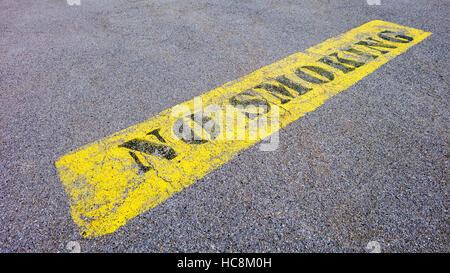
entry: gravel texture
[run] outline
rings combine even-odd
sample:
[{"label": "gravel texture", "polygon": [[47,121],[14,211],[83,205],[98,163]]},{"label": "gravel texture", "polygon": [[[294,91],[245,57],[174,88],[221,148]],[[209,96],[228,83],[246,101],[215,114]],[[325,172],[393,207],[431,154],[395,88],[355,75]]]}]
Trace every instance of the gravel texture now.
[{"label": "gravel texture", "polygon": [[[364,0],[246,1],[81,0],[81,6],[68,6],[64,0],[2,0],[0,7],[0,252],[67,252],[66,246],[69,241],[79,241],[82,252],[363,252],[368,242],[378,241],[383,252],[449,252],[449,144],[449,20],[450,2],[443,0],[381,0],[380,6],[370,6]],[[301,51],[375,19],[387,21],[432,32],[433,35],[281,131],[279,150],[272,152],[262,152],[255,146],[153,209],[133,219],[114,233],[95,239],[84,239],[71,219],[68,199],[53,163],[69,151],[143,121],[157,113],[292,54]]]}]

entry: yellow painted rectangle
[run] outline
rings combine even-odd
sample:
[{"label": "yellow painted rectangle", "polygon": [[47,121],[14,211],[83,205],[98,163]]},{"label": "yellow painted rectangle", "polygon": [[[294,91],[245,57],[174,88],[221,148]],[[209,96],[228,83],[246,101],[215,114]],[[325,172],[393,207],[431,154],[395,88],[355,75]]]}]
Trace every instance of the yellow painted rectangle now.
[{"label": "yellow painted rectangle", "polygon": [[[311,48],[304,53],[297,53],[208,92],[191,100],[166,110],[144,122],[87,145],[60,158],[55,164],[70,199],[72,219],[80,227],[82,235],[88,237],[99,236],[113,232],[132,218],[162,202],[175,193],[188,186],[231,159],[241,151],[256,143],[323,104],[329,98],[346,89],[381,66],[429,36],[431,33],[387,22],[375,20],[367,23],[346,33]],[[259,135],[254,139],[247,137],[242,140],[225,138],[226,134],[234,134],[233,128],[227,128],[225,123],[218,123],[220,130],[216,130],[214,134],[205,134],[201,141],[191,141],[176,136],[173,132],[180,119],[186,123],[186,116],[173,114],[178,111],[188,109],[197,114],[203,110],[196,106],[201,101],[205,106],[216,105],[225,113],[225,109],[234,107],[240,117],[244,119],[244,126],[249,126],[265,115],[270,118],[279,106],[279,126]],[[237,106],[258,102],[267,103],[271,110],[251,116]],[[191,122],[192,129],[197,135],[202,133],[202,128]],[[216,114],[211,120],[219,119]]]}]

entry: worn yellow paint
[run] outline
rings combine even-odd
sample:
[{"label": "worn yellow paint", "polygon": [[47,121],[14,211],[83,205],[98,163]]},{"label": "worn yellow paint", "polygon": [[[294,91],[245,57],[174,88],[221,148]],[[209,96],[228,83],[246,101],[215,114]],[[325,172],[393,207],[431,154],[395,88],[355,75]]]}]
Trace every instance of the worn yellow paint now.
[{"label": "worn yellow paint", "polygon": [[[387,62],[427,37],[431,33],[382,21],[371,21],[338,37],[330,39],[301,53],[297,53],[275,63],[262,68],[234,81],[225,84],[198,97],[166,110],[144,122],[87,145],[62,157],[55,163],[62,181],[70,198],[72,219],[81,229],[82,235],[88,237],[100,236],[113,232],[132,218],[162,202],[175,193],[181,190],[233,158],[240,151],[252,145],[320,106],[329,98],[346,89]],[[172,126],[180,116],[174,116],[172,111],[181,109],[185,106],[195,111],[195,102],[202,101],[204,106],[217,104],[222,110],[229,106],[230,98],[261,83],[273,83],[275,78],[283,75],[313,90],[297,96],[289,102],[282,105],[262,90],[258,91],[274,105],[280,105],[280,123],[278,127],[261,134],[254,140],[247,138],[243,140],[227,140],[224,135],[229,128],[222,130],[220,136],[203,144],[190,144],[182,141],[172,134]],[[147,133],[160,127],[160,134],[177,153],[177,157],[171,160],[151,155],[135,154],[146,164],[151,164],[153,169],[145,173],[140,172],[136,161],[130,155],[130,150],[118,146],[127,141],[137,138],[158,142],[157,138]],[[383,54],[376,50],[354,44],[371,36],[379,40],[378,33],[387,30],[413,37],[412,41],[402,43],[382,40],[396,47]],[[349,58],[363,60],[365,64],[348,73],[344,73],[340,70],[317,61],[321,58],[334,52],[338,52]],[[334,80],[321,84],[308,82],[293,74],[296,68],[309,65],[321,67],[334,74]],[[349,46],[373,55],[378,55],[375,59],[354,55],[342,51]],[[194,128],[194,132],[202,133],[202,128]],[[245,118],[246,126],[253,121]],[[287,88],[294,94],[294,90]]]}]

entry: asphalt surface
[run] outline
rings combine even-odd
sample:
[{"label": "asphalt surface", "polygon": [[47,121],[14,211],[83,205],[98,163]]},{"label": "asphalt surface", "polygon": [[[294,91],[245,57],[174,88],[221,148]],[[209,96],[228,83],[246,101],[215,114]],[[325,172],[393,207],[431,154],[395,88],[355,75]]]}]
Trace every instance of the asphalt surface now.
[{"label": "asphalt surface", "polygon": [[[383,252],[449,252],[449,80],[450,2],[442,0],[381,0],[381,5],[371,6],[363,0],[339,1],[167,1],[81,0],[81,6],[68,6],[64,0],[42,1],[2,0],[0,7],[0,252],[65,252],[69,241],[79,241],[82,252],[363,252],[370,241],[378,241]],[[84,239],[70,217],[69,199],[58,176],[54,163],[59,157],[86,144],[146,120],[157,113],[274,62],[359,26],[371,20],[382,20],[431,32],[431,36],[365,78],[282,130],[279,150],[272,152],[261,152],[256,145],[161,204],[133,219],[114,233],[95,239]]]}]

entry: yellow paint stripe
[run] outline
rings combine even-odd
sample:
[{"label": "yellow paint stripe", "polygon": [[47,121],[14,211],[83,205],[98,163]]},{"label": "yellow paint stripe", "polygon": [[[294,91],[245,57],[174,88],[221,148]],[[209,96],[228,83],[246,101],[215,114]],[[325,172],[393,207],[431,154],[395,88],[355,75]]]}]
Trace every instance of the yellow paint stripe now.
[{"label": "yellow paint stripe", "polygon": [[[62,157],[55,163],[61,179],[70,197],[71,213],[74,222],[81,227],[82,235],[89,237],[99,236],[113,232],[132,218],[157,205],[234,157],[240,151],[252,145],[320,106],[329,98],[344,90],[372,72],[382,65],[421,41],[431,34],[427,32],[382,21],[372,21],[344,34],[306,50],[306,53],[297,53],[273,64],[269,65],[184,103],[164,111],[144,122],[87,145]],[[173,112],[185,108],[198,112],[198,102],[202,101],[204,105],[218,105],[222,111],[229,106],[233,98],[241,98],[249,95],[241,94],[247,90],[252,90],[257,98],[265,98],[273,106],[280,106],[280,125],[271,131],[263,132],[254,140],[247,138],[243,140],[226,140],[225,134],[234,134],[235,126],[220,124],[222,129],[219,135],[211,137],[211,131],[206,138],[210,140],[205,143],[188,143],[174,136],[172,132],[174,125],[181,116],[173,116]],[[159,144],[159,148],[167,146],[167,149],[158,149],[151,145],[147,147],[157,150],[132,150],[137,139]],[[294,98],[262,88],[258,85],[269,83],[278,86],[282,86],[292,94]],[[311,90],[299,93],[292,85],[274,80],[281,75]],[[386,47],[371,47],[370,42],[383,42]],[[193,127],[195,132],[205,135],[204,128]],[[244,117],[246,127],[255,121]],[[336,64],[323,62],[326,56]],[[282,98],[288,99],[284,103],[280,103]],[[294,72],[300,68],[300,75]],[[271,117],[272,111],[266,115]],[[243,119],[242,112],[238,112]]]}]

